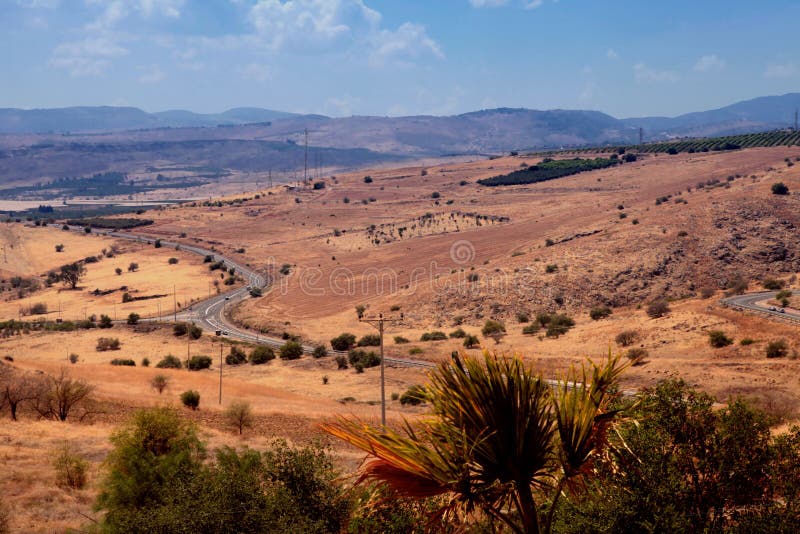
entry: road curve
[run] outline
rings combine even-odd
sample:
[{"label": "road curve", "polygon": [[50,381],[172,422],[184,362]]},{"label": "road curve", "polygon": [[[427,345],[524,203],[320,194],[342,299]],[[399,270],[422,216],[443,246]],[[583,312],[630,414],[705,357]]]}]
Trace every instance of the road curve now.
[{"label": "road curve", "polygon": [[780,311],[781,308],[766,306],[760,303],[774,298],[777,293],[776,291],[767,291],[733,296],[722,299],[722,303],[728,306],[741,311],[747,310],[754,311],[765,314],[773,318],[800,323],[800,314],[795,310],[787,309],[783,312]]},{"label": "road curve", "polygon": [[[227,268],[232,268],[248,282],[246,286],[219,294],[193,304],[182,311],[142,320],[143,322],[170,321],[176,319],[195,323],[205,331],[218,332],[232,339],[278,348],[285,344],[285,340],[262,335],[262,334],[238,327],[227,320],[225,311],[228,306],[250,298],[250,288],[254,287],[262,289],[272,284],[269,276],[263,275],[236,261],[222,255],[217,252],[200,247],[171,241],[166,239],[109,230],[93,229],[90,233],[132,241],[151,244],[160,239],[162,247],[177,248],[205,257],[210,255],[214,261],[222,261]],[[385,362],[394,364],[415,367],[432,368],[437,365],[430,362],[401,358],[385,357]],[[315,348],[313,345],[302,344],[304,352],[311,354]],[[83,226],[69,226],[74,232],[86,232]],[[348,352],[329,350],[333,355],[347,355]],[[51,227],[62,228],[62,225],[54,224]]]}]

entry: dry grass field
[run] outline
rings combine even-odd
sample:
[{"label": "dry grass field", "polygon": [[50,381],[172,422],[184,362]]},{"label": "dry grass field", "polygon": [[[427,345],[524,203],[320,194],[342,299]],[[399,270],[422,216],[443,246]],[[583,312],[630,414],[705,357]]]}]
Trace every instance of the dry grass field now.
[{"label": "dry grass field", "polygon": [[[113,318],[123,319],[133,312],[145,317],[172,312],[176,301],[180,310],[224,287],[219,274],[210,272],[200,256],[178,250],[161,248],[94,235],[90,236],[50,228],[28,227],[17,224],[0,226],[0,244],[6,251],[5,261],[0,268],[8,276],[45,276],[48,271],[57,270],[62,265],[94,256],[99,261],[86,264],[87,274],[74,291],[59,282],[48,288],[44,287],[22,298],[13,288],[0,295],[0,316],[2,320],[40,317],[52,319],[77,320],[88,316],[105,314]],[[29,317],[28,310],[40,303],[46,306],[46,313]],[[132,298],[160,296],[123,303],[122,298],[127,291]],[[55,245],[63,245],[63,252],[56,252]],[[129,270],[131,263],[139,264],[135,271]],[[170,257],[177,259],[177,263],[169,264]],[[121,274],[115,272],[119,267]]]},{"label": "dry grass field", "polygon": [[[386,349],[389,356],[438,361],[463,347],[461,338],[422,343],[419,336],[434,329],[449,333],[458,327],[479,337],[481,348],[522,355],[549,376],[559,376],[575,363],[633,349],[647,351],[642,364],[629,369],[624,387],[636,389],[676,375],[724,400],[743,394],[788,420],[799,416],[800,330],[798,326],[724,308],[719,302],[728,286],[742,278],[754,292],[764,277],[780,278],[797,294],[800,266],[799,210],[800,166],[788,167],[783,158],[800,156],[800,147],[710,153],[647,156],[634,163],[531,185],[488,188],[474,182],[537,162],[533,157],[509,157],[477,162],[453,162],[401,168],[382,168],[324,179],[324,189],[278,187],[264,191],[149,211],[156,224],[134,232],[216,249],[275,277],[273,287],[260,298],[248,299],[231,311],[231,320],[277,335],[287,331],[313,343],[326,343],[339,333],[370,334],[375,330],[356,319],[355,306],[366,306],[368,314],[405,315],[402,321],[387,327]],[[10,355],[19,368],[54,373],[62,367],[97,386],[96,396],[110,408],[90,425],[40,423],[29,417],[0,429],[0,458],[14,468],[0,473],[0,488],[16,488],[9,494],[15,530],[48,532],[86,523],[96,486],[75,494],[54,488],[47,458],[59,442],[76,440],[97,473],[109,446],[107,438],[114,426],[135,407],[177,403],[179,393],[190,388],[201,392],[201,411],[185,414],[198,420],[209,443],[258,446],[275,434],[298,442],[320,436],[315,424],[339,412],[375,420],[379,413],[378,369],[339,371],[332,357],[223,368],[223,406],[217,405],[219,344],[208,334],[193,342],[173,336],[169,325],[133,327],[118,325],[109,330],[31,334],[0,339],[0,355]],[[89,292],[126,286],[142,295],[163,293],[162,310],[171,309],[173,283],[182,306],[207,295],[215,279],[198,256],[43,228],[0,227],[0,240],[16,253],[1,266],[4,277],[40,275],[63,264],[118,246],[115,256],[90,264],[81,291],[67,291],[58,285],[18,300],[7,290],[0,311],[5,318],[16,318],[20,308],[45,301],[52,317],[60,302],[63,318],[82,318],[84,312],[124,317],[133,310],[144,315],[156,312],[155,299],[122,305],[120,291],[97,297]],[[523,334],[518,313],[534,318],[540,312],[567,313],[575,319],[576,326],[558,338]],[[221,408],[237,399],[251,401],[260,423],[242,439],[225,429]],[[167,353],[186,358],[187,351],[214,357],[213,369],[197,372],[153,369],[153,365]],[[387,396],[424,381],[423,370],[391,365],[387,369]],[[488,318],[504,321],[508,333],[496,343],[479,333]],[[671,312],[657,319],[645,314],[648,302],[661,297],[669,299]],[[766,359],[766,344],[779,338],[788,341],[788,357]],[[425,412],[389,401],[389,421]],[[99,337],[119,337],[121,350],[97,353],[95,346]],[[707,333],[720,329],[734,340],[728,347],[712,348]],[[170,377],[170,388],[161,395],[149,386],[150,378],[162,372]],[[613,308],[611,316],[594,322],[587,312],[600,304]],[[783,197],[771,195],[770,186],[785,181],[793,194]],[[634,331],[633,342],[624,348],[615,340],[622,331]],[[111,358],[132,358],[137,367],[111,367]],[[358,459],[344,447],[336,452],[348,466]],[[138,272],[126,272],[131,260],[140,264]],[[79,354],[78,364],[68,364],[68,353]],[[55,253],[54,246],[63,242],[65,252]],[[398,334],[411,342],[395,344]],[[145,356],[151,367],[138,365]]]}]

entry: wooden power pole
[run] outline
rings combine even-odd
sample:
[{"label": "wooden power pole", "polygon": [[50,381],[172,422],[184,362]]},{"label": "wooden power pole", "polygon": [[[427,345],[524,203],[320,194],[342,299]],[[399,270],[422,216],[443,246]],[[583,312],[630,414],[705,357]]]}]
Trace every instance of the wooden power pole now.
[{"label": "wooden power pole", "polygon": [[359,316],[359,321],[370,324],[378,330],[380,337],[380,381],[381,403],[381,423],[384,428],[386,425],[386,411],[385,388],[385,375],[384,352],[384,338],[385,324],[388,323],[392,324],[403,320],[404,314],[400,314],[399,318],[395,317],[392,318],[386,317],[381,313],[376,317],[369,317]]}]

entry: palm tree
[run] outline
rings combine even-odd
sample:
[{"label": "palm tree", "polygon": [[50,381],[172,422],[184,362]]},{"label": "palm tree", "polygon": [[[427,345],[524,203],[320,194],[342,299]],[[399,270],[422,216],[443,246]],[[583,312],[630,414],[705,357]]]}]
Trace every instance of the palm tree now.
[{"label": "palm tree", "polygon": [[582,478],[590,476],[594,462],[609,449],[607,433],[622,414],[612,408],[620,374],[628,365],[621,365],[619,356],[611,357],[601,366],[590,363],[579,371],[572,369],[564,381],[552,386],[517,357],[497,356],[484,352],[482,357],[458,356],[439,365],[431,374],[425,395],[432,406],[432,415],[413,425],[406,421],[402,434],[386,428],[374,428],[355,419],[342,418],[323,425],[324,430],[365,451],[369,456],[361,466],[359,482],[383,482],[402,496],[420,498],[443,495],[449,498],[440,513],[449,517],[479,511],[505,524],[514,533],[549,533],[559,497],[563,492],[580,490]]}]

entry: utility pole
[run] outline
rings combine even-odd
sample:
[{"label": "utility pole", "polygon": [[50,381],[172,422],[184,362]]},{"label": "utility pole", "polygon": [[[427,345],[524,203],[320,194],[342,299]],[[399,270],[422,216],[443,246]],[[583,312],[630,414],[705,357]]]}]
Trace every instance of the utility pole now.
[{"label": "utility pole", "polygon": [[304,131],[305,142],[304,161],[304,185],[307,184],[308,164],[308,132],[307,127]]},{"label": "utility pole", "polygon": [[384,335],[385,325],[387,322],[391,324],[402,321],[405,315],[401,313],[399,318],[392,318],[384,317],[382,313],[377,318],[369,317],[359,316],[359,322],[367,323],[374,327],[379,331],[380,339],[380,380],[381,402],[381,423],[384,428],[386,425],[386,411],[385,388],[385,375],[384,352]]},{"label": "utility pole", "polygon": [[177,308],[176,291],[176,287],[174,284],[173,288],[173,292],[174,310],[174,322],[177,323]]},{"label": "utility pole", "polygon": [[219,404],[222,405],[222,378],[223,360],[222,356],[223,350],[222,342],[220,339],[220,362],[219,366],[220,370],[219,371]]}]

